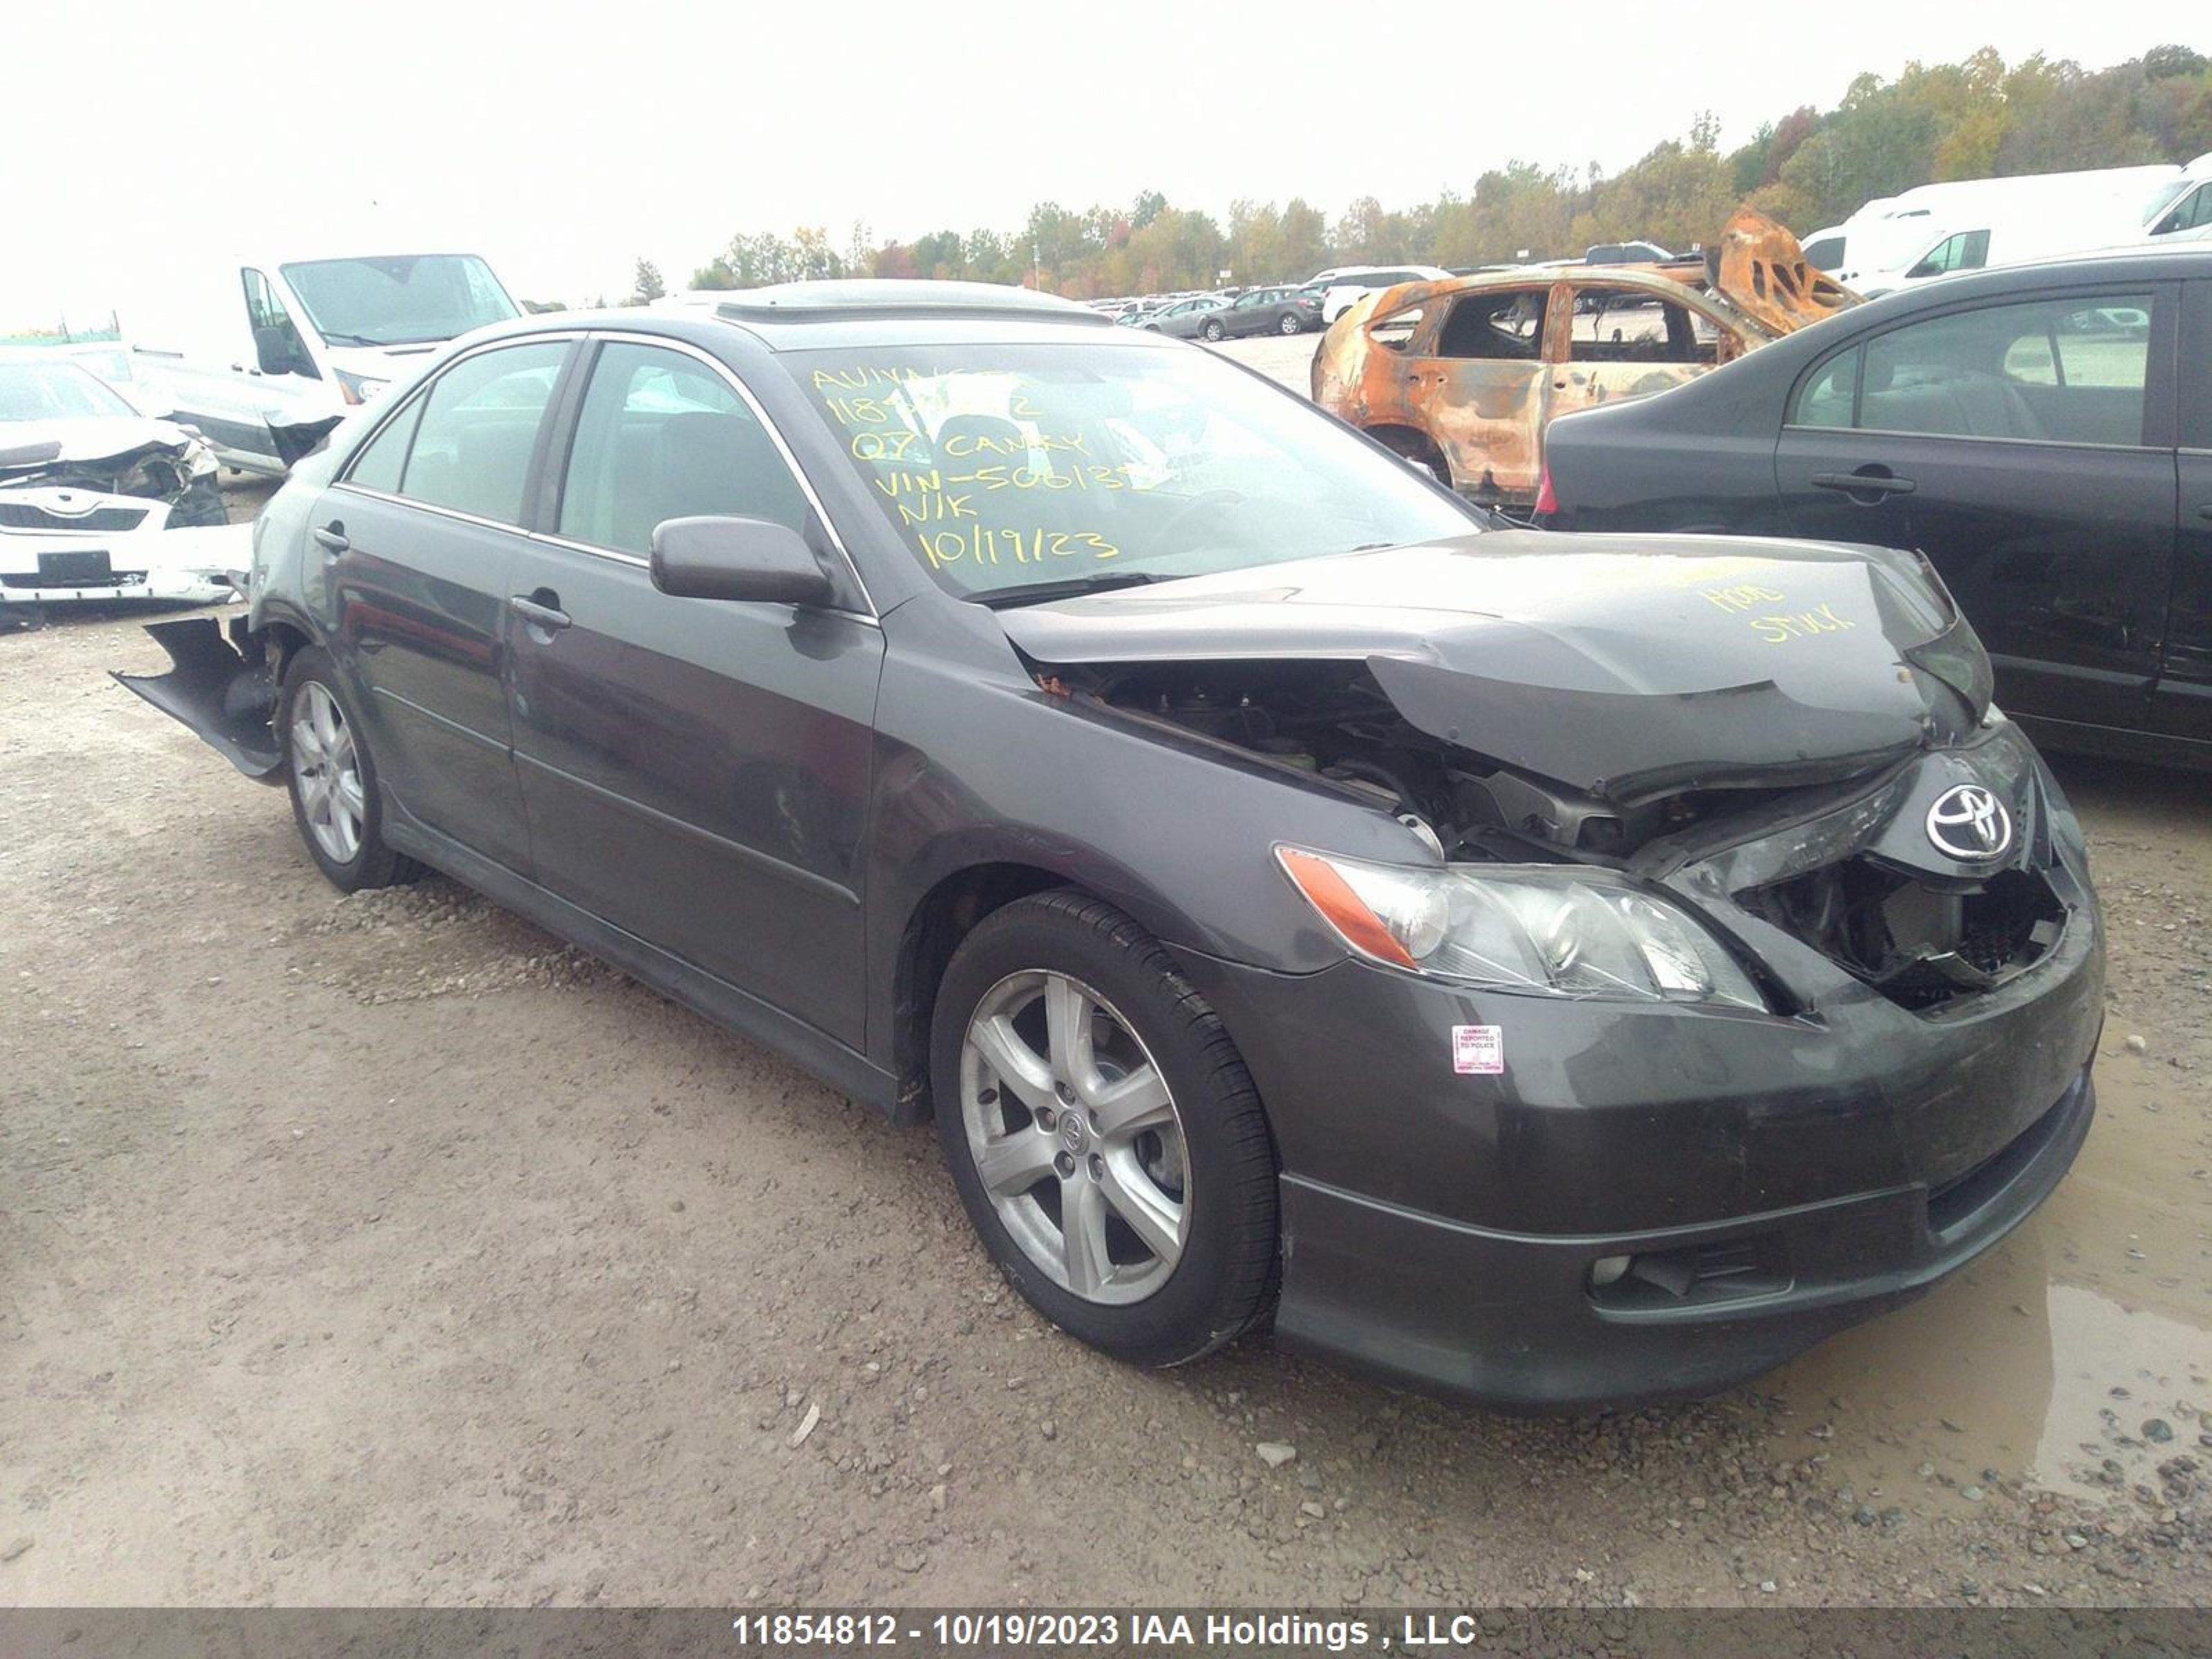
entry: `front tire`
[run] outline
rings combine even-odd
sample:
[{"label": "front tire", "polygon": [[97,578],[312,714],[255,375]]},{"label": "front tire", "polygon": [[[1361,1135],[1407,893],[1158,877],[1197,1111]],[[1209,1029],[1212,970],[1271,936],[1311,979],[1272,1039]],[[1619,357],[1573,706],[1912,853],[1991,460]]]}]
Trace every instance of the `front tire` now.
[{"label": "front tire", "polygon": [[1258,1096],[1228,1034],[1160,945],[1114,907],[1073,892],[1056,890],[1018,901],[986,917],[957,950],[937,993],[930,1073],[940,1140],[965,1208],[1000,1270],[1039,1311],[1073,1335],[1132,1364],[1163,1368],[1199,1358],[1257,1323],[1273,1305],[1277,1273],[1277,1193],[1273,1148]]},{"label": "front tire", "polygon": [[293,656],[286,674],[276,718],[288,762],[287,781],[297,826],[308,851],[327,879],[347,893],[411,882],[422,874],[422,866],[394,851],[382,838],[375,770],[364,735],[338,685],[330,658],[319,647],[306,647]]}]

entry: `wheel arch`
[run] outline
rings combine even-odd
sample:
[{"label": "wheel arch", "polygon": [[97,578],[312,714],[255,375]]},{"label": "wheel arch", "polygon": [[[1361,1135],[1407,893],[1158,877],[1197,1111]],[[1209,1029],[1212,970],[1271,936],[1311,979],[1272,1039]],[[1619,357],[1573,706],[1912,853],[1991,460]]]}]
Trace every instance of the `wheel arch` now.
[{"label": "wheel arch", "polygon": [[1443,463],[1445,459],[1441,447],[1430,434],[1420,428],[1402,422],[1382,422],[1362,428],[1367,434],[1402,456],[1427,462]]},{"label": "wheel arch", "polygon": [[903,1121],[922,1121],[934,1115],[928,1079],[930,1035],[937,991],[958,945],[988,915],[1034,893],[1064,889],[1088,891],[1064,873],[1036,864],[1009,859],[989,859],[961,866],[939,877],[908,909],[897,945],[889,998],[891,1067],[899,1080],[898,1115]]}]

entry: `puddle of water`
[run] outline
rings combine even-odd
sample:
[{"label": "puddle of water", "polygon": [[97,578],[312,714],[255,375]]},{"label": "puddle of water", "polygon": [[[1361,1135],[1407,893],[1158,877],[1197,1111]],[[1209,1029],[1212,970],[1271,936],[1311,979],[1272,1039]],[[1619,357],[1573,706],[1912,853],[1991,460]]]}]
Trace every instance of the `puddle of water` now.
[{"label": "puddle of water", "polygon": [[[1874,1507],[1966,1506],[1963,1489],[1989,1486],[1988,1470],[2008,1483],[2099,1500],[2119,1497],[2138,1484],[2158,1490],[2157,1464],[2178,1455],[2209,1460],[2198,1439],[2212,1415],[2212,1246],[2206,1229],[2208,1188],[2191,1170],[2205,1163],[2202,1101],[2153,1097],[2166,1083],[2116,1054],[2100,1064],[2100,1115],[2075,1170],[2039,1213],[1997,1248],[1912,1306],[1838,1336],[1768,1379],[1794,1414],[1780,1450],[1794,1460],[1826,1454],[1828,1477]],[[2165,1441],[2142,1432],[2154,1419],[2172,1431]]]}]

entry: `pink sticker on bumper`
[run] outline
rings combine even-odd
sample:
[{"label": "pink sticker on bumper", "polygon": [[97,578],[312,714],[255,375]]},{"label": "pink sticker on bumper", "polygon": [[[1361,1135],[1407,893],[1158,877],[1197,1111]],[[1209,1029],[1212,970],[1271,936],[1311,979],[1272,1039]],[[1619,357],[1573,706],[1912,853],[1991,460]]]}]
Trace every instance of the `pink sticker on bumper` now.
[{"label": "pink sticker on bumper", "polygon": [[1456,1025],[1452,1028],[1453,1065],[1455,1072],[1461,1074],[1496,1075],[1504,1071],[1501,1027],[1492,1025]]}]

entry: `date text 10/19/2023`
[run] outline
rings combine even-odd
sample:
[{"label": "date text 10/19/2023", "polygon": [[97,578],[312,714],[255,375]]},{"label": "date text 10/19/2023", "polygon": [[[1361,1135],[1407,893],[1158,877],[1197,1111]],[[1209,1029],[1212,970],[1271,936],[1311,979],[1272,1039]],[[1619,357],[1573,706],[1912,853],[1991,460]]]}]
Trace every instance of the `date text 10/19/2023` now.
[{"label": "date text 10/19/2023", "polygon": [[1482,1640],[1482,1627],[1474,1613],[1406,1613],[1391,1620],[1327,1616],[1303,1613],[1105,1612],[993,1610],[918,1614],[786,1612],[750,1612],[734,1618],[732,1629],[740,1640],[772,1647],[894,1648],[910,1642],[944,1650],[1060,1649],[1115,1648],[1130,1643],[1146,1648],[1244,1653],[1257,1649],[1343,1652],[1465,1648]]}]

